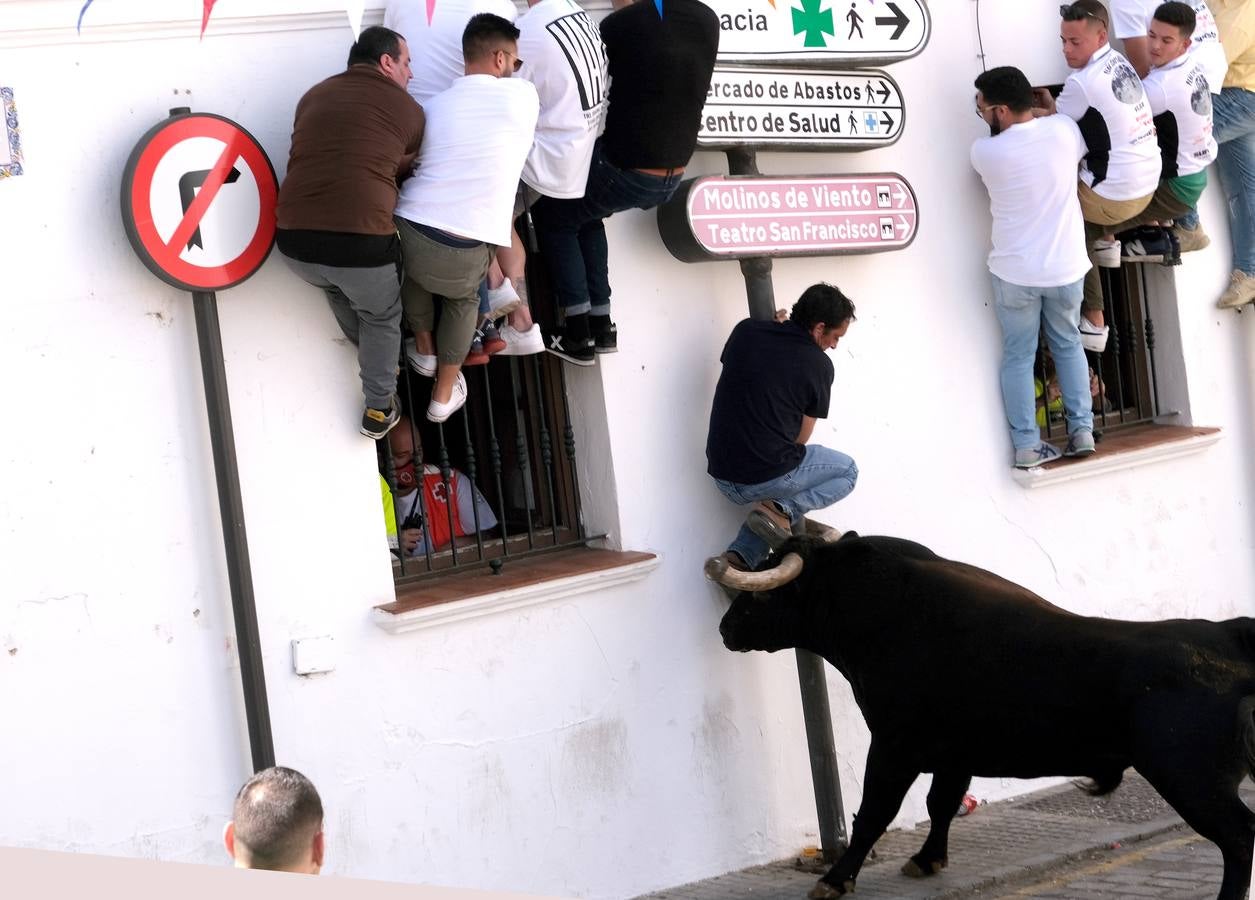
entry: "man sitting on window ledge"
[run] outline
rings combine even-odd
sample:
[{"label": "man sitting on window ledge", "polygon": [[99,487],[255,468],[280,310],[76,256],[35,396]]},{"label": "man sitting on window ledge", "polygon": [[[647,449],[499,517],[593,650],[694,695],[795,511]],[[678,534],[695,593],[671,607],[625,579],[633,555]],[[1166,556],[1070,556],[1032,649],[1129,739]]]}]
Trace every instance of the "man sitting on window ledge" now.
[{"label": "man sitting on window ledge", "polygon": [[[418,438],[407,417],[402,416],[398,426],[388,436],[398,494],[392,500],[396,517],[390,520],[389,543],[396,549],[397,540],[408,556],[424,556],[428,550],[426,530],[423,526],[424,510],[430,515],[432,540],[431,551],[436,552],[448,546],[453,538],[475,534],[478,514],[478,529],[482,534],[497,526],[497,519],[489,503],[463,472],[453,468],[447,484],[437,466],[425,465],[420,492],[415,463],[415,442]],[[385,490],[385,504],[389,502],[389,491]],[[389,509],[385,506],[385,519]],[[453,502],[448,501],[452,492]]]}]

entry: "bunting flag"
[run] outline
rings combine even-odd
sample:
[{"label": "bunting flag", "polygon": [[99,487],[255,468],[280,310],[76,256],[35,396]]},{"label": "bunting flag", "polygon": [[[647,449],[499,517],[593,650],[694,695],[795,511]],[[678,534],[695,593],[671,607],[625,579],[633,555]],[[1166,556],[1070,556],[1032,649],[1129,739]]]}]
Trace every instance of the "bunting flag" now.
[{"label": "bunting flag", "polygon": [[77,32],[81,35],[81,27],[84,15],[91,4],[94,0],[86,0],[81,9],[78,17],[77,26]]},{"label": "bunting flag", "polygon": [[429,26],[431,25],[434,13],[436,2],[436,0],[426,0],[426,10],[427,22]]},{"label": "bunting flag", "polygon": [[203,38],[212,10],[217,0],[203,0],[203,9],[201,33],[201,40]]},{"label": "bunting flag", "polygon": [[348,18],[350,27],[356,40],[360,35],[364,11],[364,0],[344,0],[345,11]]}]

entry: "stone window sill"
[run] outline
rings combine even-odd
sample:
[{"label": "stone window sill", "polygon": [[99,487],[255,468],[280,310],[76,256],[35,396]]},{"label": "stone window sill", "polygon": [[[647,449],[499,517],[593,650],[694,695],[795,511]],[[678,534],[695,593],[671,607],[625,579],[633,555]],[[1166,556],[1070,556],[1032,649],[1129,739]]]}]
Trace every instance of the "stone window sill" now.
[{"label": "stone window sill", "polygon": [[1147,424],[1108,433],[1097,445],[1096,453],[1084,458],[1067,459],[1034,469],[1013,469],[1013,478],[1027,489],[1070,482],[1201,452],[1221,439],[1221,429],[1171,425]]},{"label": "stone window sill", "polygon": [[375,624],[391,634],[410,632],[499,612],[522,608],[640,580],[657,567],[660,561],[657,555],[643,552],[577,548],[523,559],[509,563],[498,575],[477,571],[445,576],[414,584],[398,586],[396,601],[375,607],[373,613]]}]

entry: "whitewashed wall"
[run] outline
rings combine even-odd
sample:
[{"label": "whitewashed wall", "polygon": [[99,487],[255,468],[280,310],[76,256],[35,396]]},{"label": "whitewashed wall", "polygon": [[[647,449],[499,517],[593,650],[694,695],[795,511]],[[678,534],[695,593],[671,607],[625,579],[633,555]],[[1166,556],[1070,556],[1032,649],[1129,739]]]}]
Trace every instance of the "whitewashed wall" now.
[{"label": "whitewashed wall", "polygon": [[[392,598],[371,445],[355,433],[360,404],[354,360],[320,298],[272,259],[252,281],[219,296],[277,755],[315,778],[329,811],[330,870],[362,877],[615,899],[783,856],[816,837],[792,655],[729,655],[715,632],[726,601],[700,578],[700,561],[726,544],[739,518],[704,475],[704,429],[724,336],[747,309],[735,264],[681,265],[665,254],[650,214],[624,214],[610,222],[611,268],[623,352],[570,374],[592,527],[611,530],[617,546],[660,552],[663,564],[643,583],[397,637],[371,624],[370,607]],[[205,41],[197,41],[198,8],[178,17],[174,2],[95,3],[80,39],[70,29],[80,3],[0,0],[0,84],[16,88],[27,174],[0,182],[0,377],[5,385],[0,614],[0,844],[222,864],[218,835],[249,762],[190,298],[156,281],[133,256],[118,221],[118,181],[134,141],[176,104],[232,117],[256,134],[283,175],[293,104],[306,87],[340,67],[351,36],[333,2],[220,0]],[[814,280],[835,281],[858,303],[859,320],[837,351],[833,412],[813,438],[852,453],[862,470],[858,490],[822,518],[845,529],[905,536],[1018,581],[1071,610],[1132,618],[1251,614],[1255,593],[1255,399],[1255,315],[1221,314],[1212,306],[1229,270],[1218,190],[1204,197],[1204,223],[1216,242],[1176,271],[1181,334],[1159,333],[1161,351],[1184,361],[1173,388],[1194,424],[1223,427],[1222,441],[1198,455],[1030,492],[1013,481],[997,383],[999,340],[983,265],[988,229],[986,195],[967,163],[968,144],[984,129],[971,110],[978,55],[973,3],[933,0],[934,34],[923,56],[891,67],[908,100],[905,138],[889,149],[847,156],[763,154],[764,173],[900,171],[918,192],[922,231],[910,249],[890,255],[776,262],[776,295],[784,306]],[[987,64],[1019,63],[1037,83],[1062,79],[1054,2],[982,4]],[[830,678],[847,808],[857,808],[867,734],[841,677]],[[290,639],[333,634],[341,651],[335,672],[305,679],[291,673]],[[1025,790],[1025,782],[978,782],[976,793],[990,799]],[[906,825],[924,816],[921,782],[898,819]],[[723,171],[721,155],[699,154],[692,174]]]}]

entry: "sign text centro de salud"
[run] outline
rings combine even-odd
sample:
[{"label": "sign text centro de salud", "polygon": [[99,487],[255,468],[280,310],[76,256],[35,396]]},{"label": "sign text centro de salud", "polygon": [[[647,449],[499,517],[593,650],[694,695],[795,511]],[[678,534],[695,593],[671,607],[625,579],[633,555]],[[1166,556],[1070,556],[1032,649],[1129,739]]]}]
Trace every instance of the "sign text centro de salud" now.
[{"label": "sign text centro de salud", "polygon": [[887,63],[912,57],[921,51],[929,38],[930,22],[924,0],[702,0],[720,16],[720,39],[718,59],[722,63],[783,63],[822,67],[849,63]]},{"label": "sign text centro de salud", "polygon": [[716,66],[700,123],[698,146],[705,149],[723,149],[748,144],[763,148],[863,150],[895,143],[904,128],[904,102],[898,85],[885,73],[872,69],[835,72],[737,66]]},{"label": "sign text centro de salud", "polygon": [[687,262],[767,256],[805,256],[879,252],[904,248],[914,239],[918,225],[917,201],[909,184],[898,174],[884,173],[846,176],[758,176],[750,177],[706,176],[685,182],[674,199],[660,208],[659,226],[665,244],[674,257]]}]

